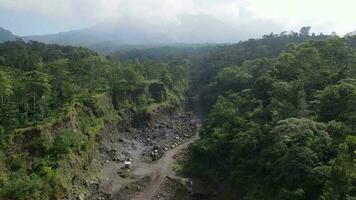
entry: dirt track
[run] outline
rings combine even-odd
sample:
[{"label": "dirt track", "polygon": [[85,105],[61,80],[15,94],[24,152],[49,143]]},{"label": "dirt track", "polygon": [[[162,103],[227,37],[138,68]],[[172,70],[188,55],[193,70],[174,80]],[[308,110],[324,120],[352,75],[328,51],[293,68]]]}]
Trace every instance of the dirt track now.
[{"label": "dirt track", "polygon": [[190,140],[167,152],[162,158],[152,165],[151,181],[150,182],[142,192],[135,198],[133,199],[138,200],[145,200],[152,199],[152,198],[156,193],[160,187],[163,181],[166,176],[174,176],[174,171],[173,173],[172,167],[174,159],[173,160],[174,155],[178,153],[180,151],[185,148],[190,144],[199,139],[199,135],[197,134]]},{"label": "dirt track", "polygon": [[[136,129],[130,127],[127,132],[123,132],[113,129],[103,141],[101,146],[102,152],[101,156],[102,168],[101,172],[102,177],[96,190],[93,191],[91,199],[110,200],[150,200],[157,192],[167,176],[174,176],[173,168],[174,155],[179,152],[193,142],[199,138],[197,133],[200,126],[200,122],[197,116],[190,112],[181,111],[162,117],[149,127]],[[129,158],[134,159],[129,169],[123,169],[123,161]],[[156,159],[151,155],[155,148],[158,149],[159,154]]]}]

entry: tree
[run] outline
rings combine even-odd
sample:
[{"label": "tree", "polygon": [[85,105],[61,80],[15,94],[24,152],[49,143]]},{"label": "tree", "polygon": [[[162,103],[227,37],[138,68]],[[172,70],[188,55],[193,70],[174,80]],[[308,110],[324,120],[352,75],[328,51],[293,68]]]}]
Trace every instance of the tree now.
[{"label": "tree", "polygon": [[38,101],[43,99],[47,96],[48,96],[51,90],[51,85],[49,84],[50,80],[50,77],[46,74],[42,72],[38,71],[29,71],[31,72],[26,72],[24,75],[23,85],[25,89],[25,92],[30,92],[33,102],[33,107],[36,108],[37,102]]},{"label": "tree", "polygon": [[267,176],[265,177],[266,185],[270,191],[281,191],[281,189],[293,192],[300,190],[305,194],[304,199],[316,199],[323,188],[323,181],[326,177],[322,176],[324,172],[323,165],[327,160],[328,151],[331,145],[331,139],[328,133],[327,134],[325,124],[320,123],[307,119],[290,118],[281,121],[274,127],[269,135],[270,140],[272,138],[270,145],[265,151],[263,158],[266,163]]},{"label": "tree", "polygon": [[356,121],[356,110],[355,106],[356,100],[356,87],[354,84],[343,81],[338,84],[331,86],[326,87],[324,90],[318,92],[316,96],[318,100],[318,104],[317,108],[318,116],[322,121],[329,121],[334,120],[339,121],[343,121],[355,128],[354,124]]},{"label": "tree", "polygon": [[308,37],[309,35],[309,34],[311,27],[309,26],[307,27],[302,27],[300,30],[299,35],[303,37]]},{"label": "tree", "polygon": [[232,90],[236,92],[240,92],[242,90],[246,88],[251,84],[252,76],[248,73],[244,72],[240,67],[230,67],[222,70],[217,76],[217,87],[218,87],[223,91],[227,91],[231,89]]},{"label": "tree", "polygon": [[12,79],[9,73],[2,71],[0,71],[0,90],[1,102],[1,106],[5,105],[4,104],[4,99],[8,96],[12,95],[13,93],[13,88]]},{"label": "tree", "polygon": [[68,59],[60,59],[49,63],[45,65],[46,71],[52,78],[50,79],[50,83],[52,87],[53,92],[52,94],[53,96],[53,100],[52,104],[56,106],[60,105],[70,100],[75,94],[79,95],[81,91],[78,87],[78,84],[76,84],[76,81],[73,81],[70,75],[71,75],[68,69],[69,61]]},{"label": "tree", "polygon": [[332,162],[331,168],[327,182],[326,183],[321,200],[332,200],[336,199],[341,200],[346,200],[351,199],[356,197],[356,170],[355,172],[356,166],[356,137],[352,136],[348,136],[345,143],[340,144],[338,150],[338,154],[336,158]]}]

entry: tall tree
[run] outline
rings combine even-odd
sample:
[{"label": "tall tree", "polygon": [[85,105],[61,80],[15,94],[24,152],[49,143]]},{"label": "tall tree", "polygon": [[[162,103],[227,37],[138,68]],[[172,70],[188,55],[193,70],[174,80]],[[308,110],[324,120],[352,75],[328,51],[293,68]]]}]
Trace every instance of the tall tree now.
[{"label": "tall tree", "polygon": [[2,71],[0,71],[0,91],[1,101],[1,105],[2,107],[4,105],[4,101],[5,97],[9,96],[9,95],[13,94],[13,90],[12,79],[9,73]]},{"label": "tall tree", "polygon": [[30,92],[29,93],[32,98],[33,102],[33,106],[36,110],[37,101],[44,99],[50,93],[51,89],[51,85],[49,84],[50,80],[50,78],[46,73],[39,71],[34,70],[36,71],[31,71],[24,74],[24,77],[23,84],[26,92]]}]

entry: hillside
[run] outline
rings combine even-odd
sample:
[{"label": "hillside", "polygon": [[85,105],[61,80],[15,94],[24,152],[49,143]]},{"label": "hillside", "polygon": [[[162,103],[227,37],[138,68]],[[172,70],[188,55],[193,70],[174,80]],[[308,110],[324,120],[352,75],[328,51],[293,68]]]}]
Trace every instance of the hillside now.
[{"label": "hillside", "polygon": [[356,0],[93,0],[0,0],[0,200],[356,200]]},{"label": "hillside", "polygon": [[[354,130],[355,126],[355,80],[356,38],[351,36],[343,38],[327,35],[314,36],[302,33],[287,35],[268,35],[259,40],[252,39],[238,44],[217,46],[205,49],[205,54],[191,54],[185,57],[190,59],[192,63],[191,74],[191,92],[200,94],[200,100],[207,114],[200,132],[201,139],[191,146],[189,157],[185,162],[184,172],[195,178],[204,180],[207,184],[206,188],[215,187],[221,199],[311,199],[333,200],[338,199],[351,199],[356,196],[355,187],[356,174],[355,152],[356,146]],[[115,58],[148,59],[173,59],[182,57],[181,51],[177,51],[175,58],[168,49],[138,50],[112,54]]]},{"label": "hillside", "polygon": [[[187,165],[188,171],[206,180],[212,185],[226,185],[222,193],[228,199],[262,199],[266,200],[303,199],[313,200],[317,199],[334,200],[351,199],[356,196],[356,167],[355,152],[356,146],[355,123],[356,77],[355,71],[356,49],[350,45],[356,38],[342,38],[332,37],[325,40],[310,40],[300,44],[289,44],[277,57],[269,58],[263,57],[225,66],[216,73],[212,71],[214,78],[210,79],[208,89],[201,95],[204,100],[207,95],[217,94],[214,98],[210,99],[213,103],[200,133],[201,139],[190,148],[190,159]],[[217,61],[213,56],[212,61]]]},{"label": "hillside", "polygon": [[141,27],[126,24],[110,25],[100,24],[95,26],[83,29],[77,30],[55,34],[42,35],[34,36],[27,36],[22,38],[26,41],[32,40],[50,44],[57,43],[55,44],[70,45],[83,46],[92,47],[98,45],[113,46],[118,45],[118,46],[133,45],[150,45],[170,43],[173,41],[165,35],[157,31],[149,31]]},{"label": "hillside", "polygon": [[[283,34],[272,34],[231,45],[167,47],[126,50],[113,53],[105,57],[87,48],[19,41],[0,43],[0,199],[80,199],[91,198],[107,200],[116,199],[158,199],[164,195],[169,199],[182,198],[190,200],[202,194],[206,198],[219,196],[223,199],[320,200],[351,199],[356,196],[356,153],[355,125],[356,79],[356,38],[351,36],[343,38],[327,35],[309,35],[308,28],[299,33]],[[202,128],[195,114],[180,109],[195,106],[195,110],[203,111]],[[181,162],[176,163],[174,153],[182,153]],[[124,167],[125,160],[131,162],[131,166]],[[199,187],[190,188],[192,182]]]},{"label": "hillside", "polygon": [[11,41],[15,40],[17,37],[17,36],[12,34],[9,30],[3,29],[5,28],[0,27],[0,42]]},{"label": "hillside", "polygon": [[[29,36],[23,37],[24,41],[35,40],[41,42],[53,44],[53,43],[65,45],[80,45],[92,48],[93,49],[104,46],[107,48],[113,48],[119,46],[133,45],[134,46],[145,46],[149,45],[154,46],[161,45],[165,45],[213,43],[227,43],[236,42],[247,38],[246,33],[243,32],[235,27],[228,26],[224,26],[224,23],[207,16],[193,16],[195,15],[183,17],[179,23],[161,23],[155,22],[145,23],[133,20],[117,21],[106,21],[87,28],[54,34],[45,35]],[[209,27],[204,25],[210,23]]]},{"label": "hillside", "polygon": [[100,171],[99,160],[99,138],[107,136],[110,131],[106,127],[123,127],[128,124],[126,128],[146,126],[158,110],[171,110],[182,103],[187,86],[186,71],[190,64],[186,62],[167,64],[159,62],[117,62],[109,60],[88,49],[54,45],[47,45],[36,42],[25,43],[21,41],[0,44],[0,166],[0,199],[61,199],[75,195],[74,200],[80,192],[87,191],[83,183],[72,182],[75,178],[84,181],[81,177],[96,177],[95,172]]}]

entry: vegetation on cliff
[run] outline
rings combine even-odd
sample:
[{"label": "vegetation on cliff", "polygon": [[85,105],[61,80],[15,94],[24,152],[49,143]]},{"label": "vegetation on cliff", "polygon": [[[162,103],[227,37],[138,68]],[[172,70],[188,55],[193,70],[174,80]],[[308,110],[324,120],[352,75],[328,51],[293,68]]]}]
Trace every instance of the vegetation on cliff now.
[{"label": "vegetation on cliff", "polygon": [[172,106],[179,104],[183,99],[187,86],[186,71],[190,64],[184,61],[165,64],[160,62],[121,62],[110,60],[87,49],[53,45],[46,45],[36,42],[23,43],[19,41],[0,44],[0,166],[0,197],[7,199],[60,199],[66,196],[72,189],[72,185],[81,174],[88,173],[93,165],[96,148],[96,137],[105,123],[117,123],[123,116],[123,109],[129,110],[134,113],[140,113],[149,112],[153,107]]},{"label": "vegetation on cliff", "polygon": [[105,57],[87,49],[20,41],[0,44],[0,197],[6,199],[61,199],[69,194],[75,182],[86,174],[95,173],[95,158],[98,135],[106,123],[120,123],[128,114],[133,115],[133,125],[141,126],[161,108],[173,108],[182,103],[187,90],[192,95],[199,93],[201,104],[207,115],[201,131],[201,139],[190,147],[190,161],[186,167],[192,173],[208,180],[215,185],[226,184],[245,199],[321,199],[325,200],[350,199],[356,197],[356,126],[356,38],[351,36],[342,38],[326,35],[309,35],[309,27],[304,27],[298,32],[265,35],[262,39],[253,39],[233,45],[220,45],[203,47],[161,48],[117,52]]},{"label": "vegetation on cliff", "polygon": [[217,99],[209,113],[201,132],[201,140],[191,147],[191,158],[189,166],[194,173],[214,181],[215,184],[228,183],[234,191],[239,191],[245,199],[346,199],[350,199],[356,197],[356,137],[355,133],[356,69],[356,50],[352,44],[355,38],[342,38],[333,37],[323,40],[311,40],[298,45],[292,43],[275,58],[259,58],[234,65],[224,67],[217,72],[215,78],[211,79],[205,93],[213,96],[212,100]]}]

